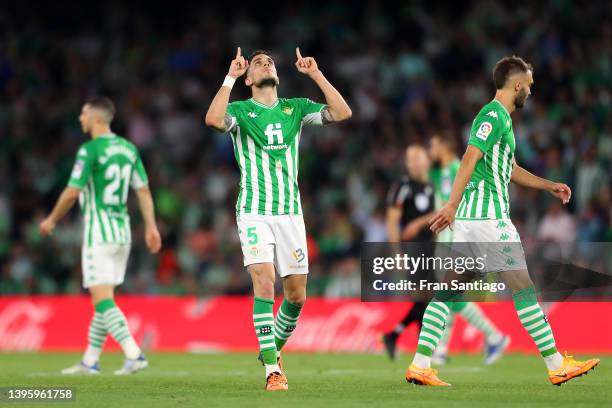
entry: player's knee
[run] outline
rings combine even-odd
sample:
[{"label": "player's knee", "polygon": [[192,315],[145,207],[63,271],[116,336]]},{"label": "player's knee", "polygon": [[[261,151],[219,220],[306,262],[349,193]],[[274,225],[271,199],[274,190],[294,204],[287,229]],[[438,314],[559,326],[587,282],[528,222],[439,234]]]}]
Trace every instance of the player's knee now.
[{"label": "player's knee", "polygon": [[299,306],[303,306],[306,301],[306,294],[304,290],[300,290],[298,291],[293,291],[286,294],[286,297],[287,301],[291,303]]},{"label": "player's knee", "polygon": [[93,304],[94,305],[106,299],[113,299],[113,290],[112,286],[108,285],[101,285],[95,286],[90,288],[91,299]]},{"label": "player's knee", "polygon": [[255,296],[270,299],[274,299],[274,273],[270,274],[269,271],[264,268],[253,266],[248,269],[252,277]]},{"label": "player's knee", "polygon": [[266,281],[261,281],[257,283],[254,287],[255,296],[267,299],[274,299],[274,283],[268,280]]}]

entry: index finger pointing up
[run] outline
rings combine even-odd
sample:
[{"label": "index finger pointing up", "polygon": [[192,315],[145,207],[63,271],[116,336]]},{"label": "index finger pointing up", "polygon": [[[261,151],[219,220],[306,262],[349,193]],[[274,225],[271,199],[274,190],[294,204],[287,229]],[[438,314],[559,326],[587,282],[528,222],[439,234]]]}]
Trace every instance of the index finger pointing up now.
[{"label": "index finger pointing up", "polygon": [[237,47],[237,51],[236,58],[237,60],[241,55],[241,47]]},{"label": "index finger pointing up", "polygon": [[296,55],[298,59],[302,59],[303,58],[300,52],[300,51],[299,47],[296,47]]}]

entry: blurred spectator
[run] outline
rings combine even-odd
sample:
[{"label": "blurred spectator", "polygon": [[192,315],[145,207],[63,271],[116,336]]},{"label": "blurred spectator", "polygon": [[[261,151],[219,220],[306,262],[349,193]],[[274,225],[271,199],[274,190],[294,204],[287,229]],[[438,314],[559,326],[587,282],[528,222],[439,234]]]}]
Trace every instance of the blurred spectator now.
[{"label": "blurred spectator", "polygon": [[[517,53],[535,66],[533,93],[524,110],[513,114],[518,163],[536,174],[569,184],[575,194],[566,212],[549,195],[511,186],[512,215],[524,239],[612,240],[610,181],[612,177],[612,2],[547,1],[524,4],[518,13],[513,2],[470,0],[450,9],[430,3],[341,2],[332,0],[314,10],[311,3],[297,1],[261,12],[260,5],[246,5],[237,13],[226,13],[223,5],[189,4],[169,8],[152,5],[145,11],[127,3],[111,2],[70,7],[6,5],[0,13],[0,125],[0,293],[73,293],[80,290],[80,218],[75,212],[62,222],[52,240],[40,240],[35,227],[39,217],[50,209],[66,182],[79,144],[85,141],[77,122],[81,103],[89,96],[101,93],[114,99],[119,110],[112,129],[137,143],[147,168],[164,239],[164,253],[155,259],[148,254],[142,242],[142,225],[139,215],[132,217],[134,244],[123,292],[209,295],[249,293],[249,278],[244,269],[233,213],[239,182],[231,139],[204,127],[203,114],[223,79],[238,44],[247,56],[255,47],[272,50],[281,79],[280,96],[324,100],[316,85],[294,70],[294,46],[315,57],[321,69],[349,100],[355,114],[347,124],[302,132],[299,180],[309,242],[311,294],[345,296],[359,294],[359,242],[386,239],[380,212],[390,180],[403,170],[402,152],[408,143],[425,143],[434,131],[445,130],[465,142],[474,114],[494,95],[490,69],[501,56]],[[247,98],[249,93],[239,79],[230,99]]]},{"label": "blurred spectator", "polygon": [[574,242],[577,234],[576,227],[574,220],[569,213],[564,210],[562,203],[558,200],[551,202],[551,203],[538,228],[537,235],[538,239],[557,243],[570,242]]}]

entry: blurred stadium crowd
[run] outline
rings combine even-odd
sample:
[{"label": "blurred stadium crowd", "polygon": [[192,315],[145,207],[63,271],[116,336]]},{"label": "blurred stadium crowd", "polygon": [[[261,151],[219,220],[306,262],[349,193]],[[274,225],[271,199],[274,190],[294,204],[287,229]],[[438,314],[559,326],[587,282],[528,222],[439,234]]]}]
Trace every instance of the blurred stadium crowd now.
[{"label": "blurred stadium crowd", "polygon": [[[259,47],[272,50],[281,80],[279,94],[286,97],[303,96],[322,102],[317,86],[294,69],[294,46],[299,45],[304,55],[314,56],[325,74],[348,99],[354,117],[346,124],[303,132],[299,176],[309,240],[311,295],[359,296],[359,246],[362,241],[385,241],[385,196],[391,182],[403,172],[403,150],[408,143],[426,143],[433,132],[445,132],[457,138],[463,150],[473,116],[494,95],[490,70],[501,56],[517,53],[535,66],[535,84],[525,110],[513,115],[519,162],[534,173],[569,184],[573,190],[572,203],[564,209],[545,194],[512,186],[512,217],[525,241],[541,239],[555,241],[612,241],[612,25],[612,3],[599,0],[578,5],[566,0],[552,0],[519,6],[513,2],[471,1],[432,6],[427,2],[408,2],[404,5],[330,1],[319,7],[307,2],[279,3],[270,8],[255,5],[229,13],[220,7],[203,5],[182,6],[170,11],[154,4],[146,11],[118,4],[93,5],[91,10],[0,10],[0,223],[0,293],[78,293],[80,289],[81,216],[75,210],[59,226],[51,240],[43,240],[36,228],[65,185],[79,144],[85,141],[77,120],[81,105],[88,96],[103,94],[114,99],[119,109],[113,129],[133,141],[141,150],[150,178],[165,246],[159,258],[150,257],[142,242],[142,228],[133,202],[134,245],[123,292],[202,295],[250,293],[250,279],[243,269],[234,215],[238,178],[230,137],[206,128],[202,117],[221,83],[238,44],[246,54]],[[240,80],[232,93],[232,100],[251,96]]]}]

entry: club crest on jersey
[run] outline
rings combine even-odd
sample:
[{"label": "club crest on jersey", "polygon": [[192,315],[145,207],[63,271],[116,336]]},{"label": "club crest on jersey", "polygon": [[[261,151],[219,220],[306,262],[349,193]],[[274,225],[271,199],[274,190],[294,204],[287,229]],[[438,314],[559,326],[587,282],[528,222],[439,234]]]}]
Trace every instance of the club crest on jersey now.
[{"label": "club crest on jersey", "polygon": [[283,108],[282,111],[284,113],[287,115],[291,115],[293,111],[293,108],[287,106]]},{"label": "club crest on jersey", "polygon": [[482,140],[486,141],[487,137],[491,133],[492,129],[492,124],[488,122],[483,122],[476,133],[476,136]]},{"label": "club crest on jersey", "polygon": [[498,119],[498,115],[496,111],[491,111],[486,114],[488,116],[494,117],[492,118]]}]

